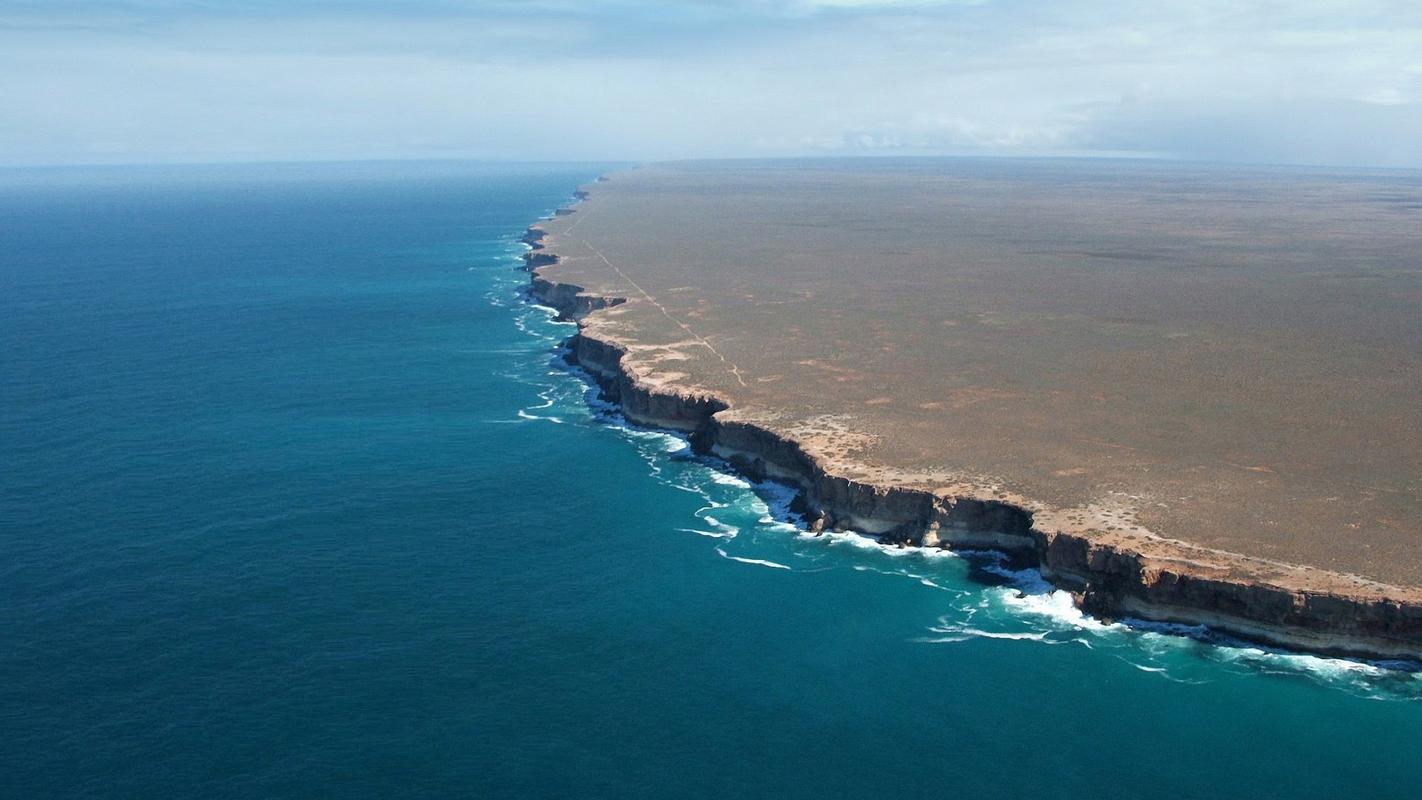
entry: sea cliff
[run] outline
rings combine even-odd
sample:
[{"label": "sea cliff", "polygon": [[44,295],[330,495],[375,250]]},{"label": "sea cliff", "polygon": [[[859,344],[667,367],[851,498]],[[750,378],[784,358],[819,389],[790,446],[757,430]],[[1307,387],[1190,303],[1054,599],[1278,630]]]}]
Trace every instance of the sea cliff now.
[{"label": "sea cliff", "polygon": [[[791,435],[757,421],[737,419],[732,402],[713,393],[652,379],[627,358],[629,344],[595,324],[597,311],[627,302],[629,298],[595,294],[576,284],[558,281],[540,271],[560,260],[546,240],[546,232],[535,223],[524,236],[530,297],[580,327],[567,343],[568,359],[586,372],[632,423],[686,432],[697,452],[720,457],[754,480],[771,479],[797,488],[796,507],[812,531],[851,530],[904,546],[999,550],[1035,567],[1054,585],[1071,593],[1081,610],[1104,619],[1142,620],[1200,626],[1270,646],[1336,656],[1422,661],[1422,592],[1347,575],[1234,554],[1135,531],[1067,531],[1058,513],[1024,497],[993,497],[856,480],[832,473]],[[563,208],[558,216],[576,213],[576,208]]]}]

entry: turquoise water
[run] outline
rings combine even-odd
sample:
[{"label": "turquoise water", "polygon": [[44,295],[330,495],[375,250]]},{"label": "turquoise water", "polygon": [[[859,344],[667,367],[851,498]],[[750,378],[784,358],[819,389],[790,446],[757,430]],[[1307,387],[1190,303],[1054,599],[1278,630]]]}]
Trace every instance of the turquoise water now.
[{"label": "turquoise water", "polygon": [[1375,666],[1279,654],[1090,622],[1027,574],[1009,574],[991,561],[883,549],[855,536],[808,538],[780,521],[784,492],[750,485],[693,456],[677,436],[627,429],[552,352],[571,330],[522,300],[517,239],[528,222],[553,210],[601,167],[411,164],[0,172],[0,797],[862,797],[912,794],[972,797],[1415,797],[1422,774],[1422,678]]}]

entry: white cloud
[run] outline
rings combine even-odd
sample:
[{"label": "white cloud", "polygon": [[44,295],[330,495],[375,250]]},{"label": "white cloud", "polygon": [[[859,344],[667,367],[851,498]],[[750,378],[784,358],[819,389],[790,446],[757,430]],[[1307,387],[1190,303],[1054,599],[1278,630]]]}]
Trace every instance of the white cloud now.
[{"label": "white cloud", "polygon": [[833,152],[1165,152],[1194,157],[1422,165],[1422,141],[1413,111],[1422,100],[1422,4],[1371,0],[1161,0],[1146,5],[1119,0],[1040,4],[841,0],[713,0],[684,4],[597,2],[364,4],[356,10],[334,4],[198,5],[7,4],[0,0],[0,162],[319,157],[473,156],[523,158],[652,158]]}]

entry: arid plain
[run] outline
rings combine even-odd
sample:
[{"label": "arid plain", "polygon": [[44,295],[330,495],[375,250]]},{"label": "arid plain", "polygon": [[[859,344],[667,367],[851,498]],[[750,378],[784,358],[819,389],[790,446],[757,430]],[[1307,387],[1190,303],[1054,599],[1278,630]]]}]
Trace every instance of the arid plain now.
[{"label": "arid plain", "polygon": [[793,439],[830,471],[857,481],[1004,500],[1032,510],[1041,522],[1106,538],[1176,541],[1272,563],[1302,585],[1347,583],[1380,595],[1418,593],[1369,584],[1422,587],[1422,177],[1413,172],[1370,172],[1200,166],[1155,162],[953,160],[674,163],[615,173],[570,214],[542,224],[544,246],[560,260],[538,270],[543,279],[628,301],[586,317],[587,331],[625,346],[629,364],[645,382],[714,394],[730,403],[722,418],[751,422]]}]

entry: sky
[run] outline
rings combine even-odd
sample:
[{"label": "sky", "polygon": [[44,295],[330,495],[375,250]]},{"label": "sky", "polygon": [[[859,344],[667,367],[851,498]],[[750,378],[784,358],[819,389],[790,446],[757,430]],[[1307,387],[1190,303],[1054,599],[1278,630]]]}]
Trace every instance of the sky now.
[{"label": "sky", "polygon": [[522,0],[89,0],[0,0],[0,165],[417,158],[636,161],[683,158],[933,154],[1157,156],[1197,160],[1422,168],[1422,0]]}]

